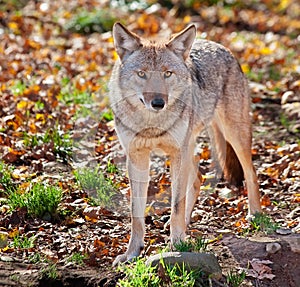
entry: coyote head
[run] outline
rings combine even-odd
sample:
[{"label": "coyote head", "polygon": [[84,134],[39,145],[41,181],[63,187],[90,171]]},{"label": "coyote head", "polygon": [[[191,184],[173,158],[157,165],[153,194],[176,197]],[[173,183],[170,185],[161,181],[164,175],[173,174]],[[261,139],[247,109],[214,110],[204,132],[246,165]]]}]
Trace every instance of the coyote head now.
[{"label": "coyote head", "polygon": [[119,76],[119,84],[125,98],[134,105],[156,112],[164,109],[178,98],[187,87],[190,73],[187,68],[186,63],[191,47],[196,35],[196,29],[193,24],[166,42],[158,43],[144,39],[131,32],[119,23],[116,23],[113,28],[114,45],[119,56],[120,63]]}]

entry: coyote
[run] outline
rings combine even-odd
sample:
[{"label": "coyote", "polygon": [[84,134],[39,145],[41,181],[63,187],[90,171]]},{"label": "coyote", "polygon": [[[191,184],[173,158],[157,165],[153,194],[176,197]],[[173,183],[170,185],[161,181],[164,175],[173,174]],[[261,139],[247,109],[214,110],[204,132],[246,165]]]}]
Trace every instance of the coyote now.
[{"label": "coyote", "polygon": [[215,152],[223,170],[224,178],[232,184],[241,185],[245,177],[247,186],[250,215],[261,211],[260,199],[256,173],[251,159],[251,143],[252,139],[250,109],[250,100],[247,82],[237,61],[229,50],[217,43],[205,40],[196,40],[196,26],[191,25],[165,42],[155,42],[142,38],[131,32],[120,23],[115,23],[113,30],[114,45],[119,58],[114,66],[109,86],[111,107],[115,117],[115,126],[118,137],[127,154],[127,166],[131,189],[131,236],[126,253],[117,257],[114,261],[114,265],[131,259],[139,255],[144,246],[145,224],[144,220],[149,174],[149,155],[152,150],[162,150],[170,156],[172,189],[170,228],[171,245],[185,238],[186,230],[192,211],[200,190],[201,179],[197,176],[198,168],[194,153],[196,138],[204,128],[208,130],[214,144]]}]

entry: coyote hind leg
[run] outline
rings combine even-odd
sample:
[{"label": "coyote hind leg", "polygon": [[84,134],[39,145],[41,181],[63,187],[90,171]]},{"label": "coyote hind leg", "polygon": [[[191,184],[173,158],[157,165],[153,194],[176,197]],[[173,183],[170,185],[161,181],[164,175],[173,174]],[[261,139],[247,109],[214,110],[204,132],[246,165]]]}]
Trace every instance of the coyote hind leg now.
[{"label": "coyote hind leg", "polygon": [[[223,152],[221,148],[216,152],[224,154],[220,156],[225,158],[225,163],[223,167],[226,169],[230,166],[233,166],[232,160],[235,158],[240,162],[235,164],[235,166],[241,166],[245,177],[248,194],[249,210],[249,214],[254,214],[261,211],[260,197],[258,184],[257,177],[254,166],[253,166],[251,150],[251,128],[247,122],[241,122],[237,125],[233,125],[229,118],[225,119],[223,120],[217,122],[219,123],[213,123],[212,127],[214,132],[215,140],[220,141],[220,136],[221,134],[225,143],[223,147]],[[229,170],[225,170],[225,174],[228,174],[230,177],[230,172],[238,172],[240,171]],[[228,152],[234,153],[231,157]],[[225,146],[230,144],[230,148],[229,148]],[[220,145],[220,142],[216,144]]]}]

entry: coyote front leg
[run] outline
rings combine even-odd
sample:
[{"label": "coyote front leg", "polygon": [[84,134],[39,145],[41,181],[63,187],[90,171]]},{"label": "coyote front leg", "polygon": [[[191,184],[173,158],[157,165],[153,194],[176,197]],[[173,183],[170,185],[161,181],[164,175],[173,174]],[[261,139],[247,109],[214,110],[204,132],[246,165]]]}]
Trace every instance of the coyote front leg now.
[{"label": "coyote front leg", "polygon": [[188,184],[186,194],[186,200],[185,217],[186,227],[190,223],[192,211],[199,195],[202,177],[202,176],[198,168],[198,161],[196,157],[192,154],[191,153],[189,162],[190,166],[188,169],[189,174],[188,177]]},{"label": "coyote front leg", "polygon": [[185,239],[186,231],[185,213],[186,205],[186,194],[188,179],[188,169],[189,165],[188,161],[189,159],[188,155],[189,153],[185,151],[179,151],[171,156],[171,171],[172,189],[171,212],[170,233],[171,241],[171,245],[174,245],[175,243]]},{"label": "coyote front leg", "polygon": [[137,151],[129,153],[131,154],[128,157],[128,173],[130,181],[131,193],[131,235],[128,247],[126,253],[117,257],[114,262],[113,265],[130,260],[135,257],[139,256],[144,246],[145,223],[144,216],[147,198],[147,193],[149,178],[149,151]]}]

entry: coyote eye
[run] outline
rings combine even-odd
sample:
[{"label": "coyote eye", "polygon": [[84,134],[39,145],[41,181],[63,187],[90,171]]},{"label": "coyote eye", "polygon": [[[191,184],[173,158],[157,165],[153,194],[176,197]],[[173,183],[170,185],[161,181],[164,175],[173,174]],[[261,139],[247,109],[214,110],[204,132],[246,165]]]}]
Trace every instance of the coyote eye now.
[{"label": "coyote eye", "polygon": [[169,78],[173,73],[171,71],[168,71],[164,72],[164,78]]},{"label": "coyote eye", "polygon": [[137,74],[140,78],[144,78],[145,80],[146,76],[146,75],[144,71],[138,71]]}]

